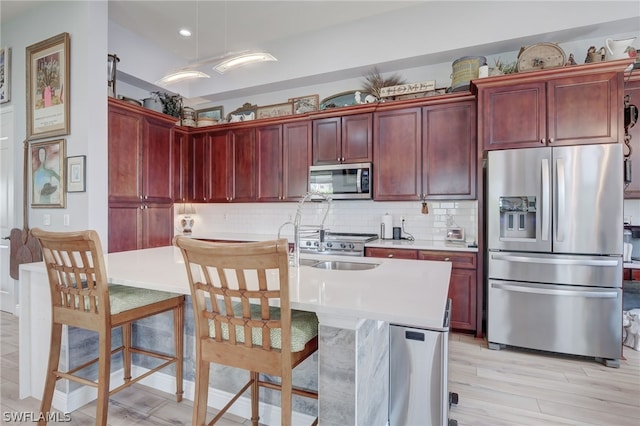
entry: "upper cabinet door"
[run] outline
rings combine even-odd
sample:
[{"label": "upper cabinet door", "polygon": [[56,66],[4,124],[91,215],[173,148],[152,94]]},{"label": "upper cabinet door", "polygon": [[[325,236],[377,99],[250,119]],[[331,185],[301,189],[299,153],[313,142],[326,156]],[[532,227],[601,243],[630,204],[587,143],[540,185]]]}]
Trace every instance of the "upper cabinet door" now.
[{"label": "upper cabinet door", "polygon": [[617,130],[624,128],[621,120],[620,107],[623,103],[622,86],[622,73],[609,72],[592,75],[578,76],[550,80],[547,84],[548,141],[551,146],[562,145],[617,143],[620,135]]},{"label": "upper cabinet door", "polygon": [[143,191],[143,201],[166,202],[170,203],[173,201],[172,190],[172,176],[170,172],[172,167],[172,155],[173,139],[172,124],[154,119],[146,118],[144,122],[144,128],[143,179],[144,190]]},{"label": "upper cabinet door", "polygon": [[373,167],[373,195],[375,200],[418,200],[421,195],[421,145],[422,141],[421,126],[421,108],[401,109],[374,113],[374,157],[376,161]]},{"label": "upper cabinet door", "polygon": [[309,171],[309,167],[311,163],[311,124],[308,120],[303,122],[287,123],[283,125],[283,153],[282,190],[283,200],[289,201],[302,199],[308,190]]},{"label": "upper cabinet door", "polygon": [[479,90],[479,98],[482,133],[485,149],[503,149],[541,146],[545,143],[546,133],[546,84],[542,82],[535,82],[493,87]]},{"label": "upper cabinet door", "polygon": [[283,158],[282,149],[282,125],[271,125],[273,126],[260,127],[256,129],[256,137],[257,197],[258,201],[279,201],[283,198],[281,181],[282,181]]},{"label": "upper cabinet door", "polygon": [[232,178],[229,196],[229,201],[256,201],[256,169],[255,165],[256,161],[255,148],[255,128],[247,128],[230,131],[231,136],[232,152],[231,150],[232,157],[230,164],[232,168],[230,169]]},{"label": "upper cabinet door", "polygon": [[423,191],[428,199],[476,199],[476,106],[474,100],[443,105],[424,106],[422,115],[423,119],[422,130],[423,136],[422,155]]},{"label": "upper cabinet door", "polygon": [[109,166],[108,187],[109,201],[129,201],[140,202],[142,198],[142,176],[143,124],[143,118],[139,115],[110,106],[108,115],[109,141],[108,158]]},{"label": "upper cabinet door", "polygon": [[341,158],[341,162],[346,163],[356,163],[371,162],[373,157],[372,152],[372,113],[344,116],[342,119],[342,142],[341,147],[342,151]]},{"label": "upper cabinet door", "polygon": [[313,165],[339,164],[342,156],[341,146],[342,140],[342,135],[341,116],[321,119],[313,120]]}]

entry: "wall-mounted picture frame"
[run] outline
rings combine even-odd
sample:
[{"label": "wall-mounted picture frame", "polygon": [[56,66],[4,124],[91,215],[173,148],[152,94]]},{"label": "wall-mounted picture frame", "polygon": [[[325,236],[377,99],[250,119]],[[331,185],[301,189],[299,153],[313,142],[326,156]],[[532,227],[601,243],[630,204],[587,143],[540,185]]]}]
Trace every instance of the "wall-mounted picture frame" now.
[{"label": "wall-mounted picture frame", "polygon": [[258,119],[279,117],[291,115],[293,114],[293,105],[290,101],[285,103],[275,104],[263,106],[258,107],[256,117]]},{"label": "wall-mounted picture frame", "polygon": [[257,105],[253,105],[249,103],[244,103],[243,106],[233,111],[228,114],[227,121],[231,123],[236,122],[240,122],[254,120],[256,117]]},{"label": "wall-mounted picture frame", "polygon": [[68,33],[62,33],[43,41],[26,47],[27,103],[27,139],[31,140],[49,137],[66,135],[70,134],[70,107],[69,103],[70,95],[70,42]]},{"label": "wall-mounted picture frame", "polygon": [[9,102],[11,98],[11,48],[5,47],[0,47],[0,104]]},{"label": "wall-mounted picture frame", "polygon": [[198,127],[206,126],[216,124],[220,122],[224,119],[224,109],[222,105],[213,107],[202,109],[196,111],[196,119]]},{"label": "wall-mounted picture frame", "polygon": [[319,94],[305,96],[288,99],[293,105],[293,114],[301,114],[311,112],[318,111],[319,107]]},{"label": "wall-mounted picture frame", "polygon": [[86,156],[82,155],[78,156],[66,157],[66,192],[86,192],[86,180],[85,176],[86,168]]},{"label": "wall-mounted picture frame", "polygon": [[66,204],[65,187],[65,139],[56,140],[34,143],[30,144],[31,208],[64,208]]}]

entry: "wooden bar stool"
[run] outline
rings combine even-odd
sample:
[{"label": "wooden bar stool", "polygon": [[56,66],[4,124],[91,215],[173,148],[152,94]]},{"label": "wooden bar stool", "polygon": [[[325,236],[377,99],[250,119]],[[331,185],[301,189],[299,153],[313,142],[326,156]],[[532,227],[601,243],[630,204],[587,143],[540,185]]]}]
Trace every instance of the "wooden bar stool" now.
[{"label": "wooden bar stool", "polygon": [[[107,425],[107,420],[109,396],[170,365],[175,364],[177,401],[181,402],[183,393],[183,339],[184,295],[108,284],[103,252],[98,234],[93,230],[73,232],[50,232],[35,228],[30,231],[40,242],[50,285],[52,305],[52,319],[51,344],[45,386],[40,411],[46,415],[50,410],[56,381],[63,378],[94,387],[98,389],[96,425]],[[131,343],[131,326],[134,321],[170,310],[173,310],[175,355],[168,355],[134,347]],[[62,328],[63,324],[94,331],[99,335],[99,357],[65,372],[59,370]],[[136,353],[161,359],[163,363],[136,378],[131,377],[131,353]],[[110,380],[111,355],[123,351],[124,371],[124,383],[113,390],[109,390]],[[98,361],[98,382],[84,378],[75,373]],[[122,346],[112,351],[111,336],[112,328],[122,326]],[[38,424],[45,425],[47,420],[41,420]]]},{"label": "wooden bar stool", "polygon": [[[291,425],[292,409],[292,394],[317,399],[317,392],[292,387],[292,370],[318,349],[318,321],[315,313],[291,310],[289,298],[289,280],[288,243],[286,239],[254,243],[211,243],[178,236],[175,242],[182,252],[190,284],[195,318],[196,346],[196,376],[193,420],[191,425],[198,426],[205,424],[208,394],[210,363],[216,363],[248,370],[251,377],[243,388],[226,404],[208,425],[216,423],[229,408],[247,389],[251,388],[252,425],[257,426],[259,418],[259,387],[281,390],[281,425]],[[267,382],[260,379],[259,373],[281,377],[281,384]]]}]

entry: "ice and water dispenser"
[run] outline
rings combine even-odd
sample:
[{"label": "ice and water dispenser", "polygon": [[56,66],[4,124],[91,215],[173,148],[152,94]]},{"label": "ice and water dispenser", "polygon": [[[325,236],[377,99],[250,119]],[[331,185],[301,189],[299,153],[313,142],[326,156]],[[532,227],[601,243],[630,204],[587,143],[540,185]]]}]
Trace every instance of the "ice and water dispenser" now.
[{"label": "ice and water dispenser", "polygon": [[536,196],[509,196],[509,197],[499,197],[500,225],[500,238],[536,238]]}]

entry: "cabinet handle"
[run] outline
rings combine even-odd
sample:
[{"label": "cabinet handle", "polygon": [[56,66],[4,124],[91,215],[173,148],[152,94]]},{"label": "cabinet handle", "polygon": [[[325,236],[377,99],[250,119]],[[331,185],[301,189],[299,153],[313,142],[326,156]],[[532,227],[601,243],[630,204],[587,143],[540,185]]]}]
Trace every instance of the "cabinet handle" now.
[{"label": "cabinet handle", "polygon": [[444,261],[450,261],[450,259],[451,258],[448,257],[444,258]]},{"label": "cabinet handle", "polygon": [[391,253],[389,253],[388,256],[388,258],[392,258],[395,256]]},{"label": "cabinet handle", "polygon": [[542,138],[541,141],[542,144],[545,144],[546,142],[546,138]]},{"label": "cabinet handle", "polygon": [[554,138],[549,138],[549,142],[550,144],[554,142]]}]

